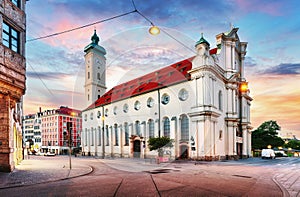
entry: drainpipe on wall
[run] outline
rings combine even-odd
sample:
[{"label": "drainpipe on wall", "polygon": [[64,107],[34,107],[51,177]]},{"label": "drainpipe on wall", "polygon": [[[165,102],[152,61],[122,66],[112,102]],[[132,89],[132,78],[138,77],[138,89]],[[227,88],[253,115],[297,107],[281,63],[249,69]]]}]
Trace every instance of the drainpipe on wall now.
[{"label": "drainpipe on wall", "polygon": [[104,115],[104,107],[102,107],[102,159],[106,158],[105,157],[105,138],[104,140],[105,136],[104,134],[105,130],[105,125],[104,118],[105,120]]},{"label": "drainpipe on wall", "polygon": [[158,89],[158,135],[160,139],[161,135],[161,118],[160,103],[161,103],[160,100],[160,89]]}]

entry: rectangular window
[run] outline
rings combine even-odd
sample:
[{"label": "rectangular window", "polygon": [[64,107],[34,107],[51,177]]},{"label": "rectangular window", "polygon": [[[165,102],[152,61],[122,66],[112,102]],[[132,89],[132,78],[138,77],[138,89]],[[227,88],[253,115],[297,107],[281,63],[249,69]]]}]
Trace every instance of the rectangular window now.
[{"label": "rectangular window", "polygon": [[22,0],[11,0],[11,2],[19,8],[20,8],[20,1]]},{"label": "rectangular window", "polygon": [[3,39],[2,41],[5,46],[18,53],[19,53],[20,45],[20,36],[18,31],[17,31],[5,22],[3,22]]}]

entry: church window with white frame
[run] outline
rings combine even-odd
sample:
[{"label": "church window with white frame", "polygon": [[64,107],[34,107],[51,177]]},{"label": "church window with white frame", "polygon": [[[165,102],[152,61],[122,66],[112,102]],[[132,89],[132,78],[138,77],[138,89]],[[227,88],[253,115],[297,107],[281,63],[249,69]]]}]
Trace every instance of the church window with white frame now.
[{"label": "church window with white frame", "polygon": [[165,137],[170,137],[170,121],[168,117],[165,117],[163,120],[163,132]]},{"label": "church window with white frame", "polygon": [[164,95],[163,93],[161,100],[162,104],[166,105],[167,104],[168,104],[170,100],[170,96],[169,95],[165,93]]},{"label": "church window with white frame", "polygon": [[138,111],[141,107],[141,103],[138,101],[137,100],[134,104],[134,109]]},{"label": "church window with white frame", "polygon": [[219,110],[223,110],[223,97],[221,89],[218,94],[218,108]]},{"label": "church window with white frame", "polygon": [[128,104],[124,104],[123,107],[123,112],[126,113],[128,112],[129,108]]},{"label": "church window with white frame", "polygon": [[119,137],[118,130],[118,126],[116,123],[114,126],[115,140],[115,146],[119,146]]},{"label": "church window with white frame", "polygon": [[180,90],[178,94],[179,99],[182,101],[188,100],[187,99],[189,95],[188,96],[188,91],[187,90],[183,88],[183,89]]},{"label": "church window with white frame", "polygon": [[140,126],[140,122],[138,121],[135,122],[136,135],[140,135],[141,133]]},{"label": "church window with white frame", "polygon": [[150,109],[151,108],[154,106],[154,99],[151,97],[149,97],[147,101],[147,105]]},{"label": "church window with white frame", "polygon": [[125,138],[125,146],[129,146],[129,126],[127,122],[125,123],[124,124]]},{"label": "church window with white frame", "polygon": [[181,124],[180,123],[181,128],[180,126],[181,130],[181,141],[188,141],[189,139],[189,121],[187,116],[186,115],[182,115],[181,118],[180,122]]},{"label": "church window with white frame", "polygon": [[102,127],[98,126],[98,146],[101,146],[101,138],[102,140],[101,135],[101,128]]},{"label": "church window with white frame", "polygon": [[109,144],[109,129],[107,124],[105,130],[106,128],[106,146],[109,146],[110,142]]},{"label": "church window with white frame", "polygon": [[154,120],[153,119],[149,119],[148,121],[149,133],[149,138],[154,138],[155,137],[154,134]]}]

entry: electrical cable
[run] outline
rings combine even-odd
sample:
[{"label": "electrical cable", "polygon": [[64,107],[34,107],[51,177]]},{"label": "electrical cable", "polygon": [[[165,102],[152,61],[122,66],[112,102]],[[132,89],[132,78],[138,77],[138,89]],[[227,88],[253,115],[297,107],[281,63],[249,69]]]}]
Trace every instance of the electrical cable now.
[{"label": "electrical cable", "polygon": [[88,24],[78,27],[67,30],[60,32],[55,33],[44,36],[39,37],[27,40],[26,42],[31,42],[33,41],[47,38],[59,35],[70,32],[84,28],[97,24],[111,20],[121,17],[125,16],[132,13],[137,12],[137,10],[133,10],[135,11],[132,11],[122,14],[115,16],[105,19],[98,21]]}]

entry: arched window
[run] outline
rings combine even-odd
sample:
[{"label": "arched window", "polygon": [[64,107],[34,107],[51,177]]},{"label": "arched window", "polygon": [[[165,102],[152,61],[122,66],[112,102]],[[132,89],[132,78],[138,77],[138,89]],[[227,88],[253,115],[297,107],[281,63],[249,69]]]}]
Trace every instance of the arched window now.
[{"label": "arched window", "polygon": [[100,73],[97,73],[97,79],[100,80]]},{"label": "arched window", "polygon": [[151,119],[148,120],[149,132],[149,138],[154,138],[154,121]]},{"label": "arched window", "polygon": [[223,110],[223,105],[222,104],[223,100],[222,91],[220,90],[218,94],[218,106],[219,110]]},{"label": "arched window", "polygon": [[94,144],[94,132],[93,127],[91,127],[90,138],[90,145],[93,146]]},{"label": "arched window", "polygon": [[98,146],[101,146],[101,128],[102,127],[98,126]]},{"label": "arched window", "polygon": [[86,127],[85,129],[85,136],[84,134],[85,141],[84,139],[85,143],[85,145],[86,147],[88,142],[87,137],[88,129]]},{"label": "arched window", "polygon": [[163,120],[163,128],[164,136],[166,137],[170,137],[170,121],[168,117],[165,117]]},{"label": "arched window", "polygon": [[140,131],[140,123],[141,122],[137,121],[135,122],[136,134],[136,135],[140,135],[141,134]]},{"label": "arched window", "polygon": [[107,124],[106,127],[106,146],[109,146],[109,129]]},{"label": "arched window", "polygon": [[186,115],[182,115],[181,118],[181,125],[180,123],[181,127],[181,140],[184,141],[188,141],[189,139],[189,121],[187,116]]},{"label": "arched window", "polygon": [[100,118],[101,116],[101,112],[99,110],[97,113],[97,118]]},{"label": "arched window", "polygon": [[90,72],[88,72],[88,79],[90,79]]},{"label": "arched window", "polygon": [[129,127],[127,122],[125,123],[124,124],[125,138],[125,146],[128,146],[129,144]]},{"label": "arched window", "polygon": [[114,125],[115,137],[115,146],[119,146],[119,141],[118,128],[117,124]]}]

